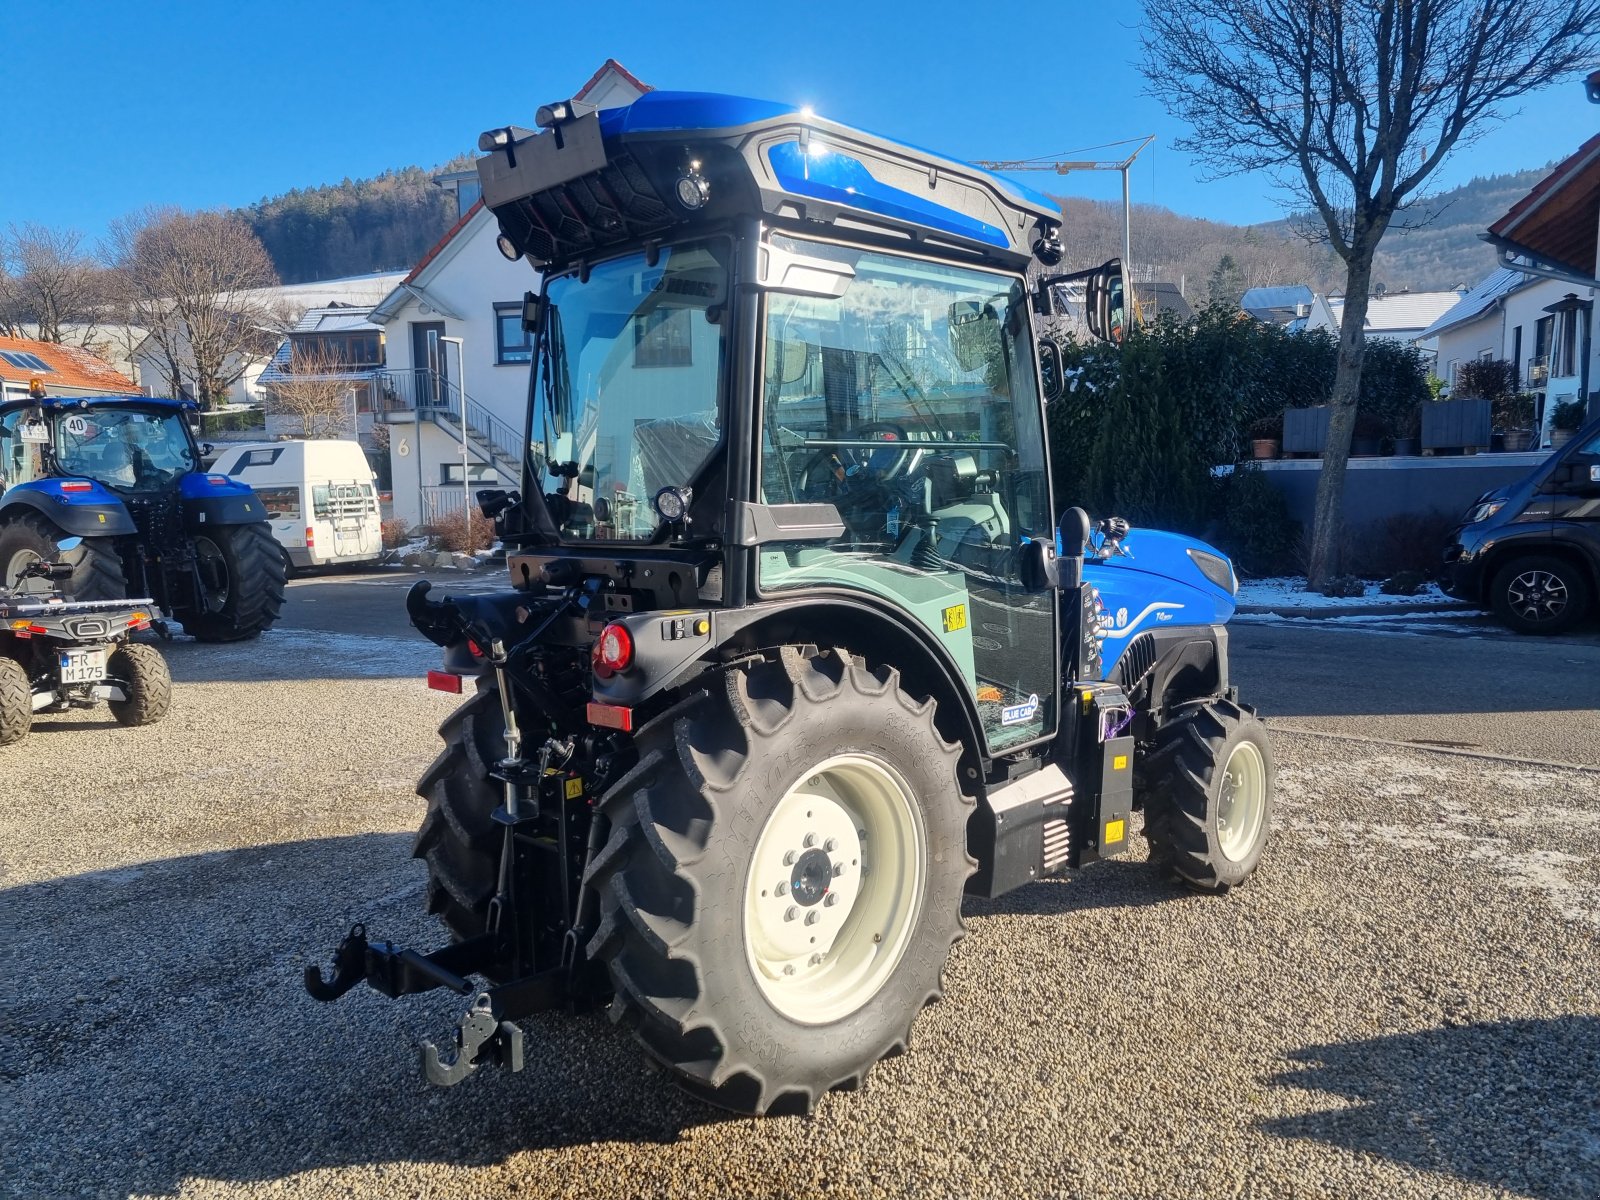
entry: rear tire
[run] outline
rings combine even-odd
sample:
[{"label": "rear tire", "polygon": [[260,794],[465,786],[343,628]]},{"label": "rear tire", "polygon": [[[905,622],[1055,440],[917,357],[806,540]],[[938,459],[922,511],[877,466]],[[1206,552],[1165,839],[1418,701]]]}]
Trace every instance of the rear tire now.
[{"label": "rear tire", "polygon": [[428,809],[413,845],[413,856],[425,860],[428,870],[426,910],[441,917],[457,942],[485,932],[488,906],[497,886],[503,827],[492,821],[492,814],[504,800],[503,786],[489,777],[490,765],[505,756],[504,723],[498,691],[490,685],[455,710],[439,727],[446,745],[422,777],[416,791],[428,801]]},{"label": "rear tire", "polygon": [[142,726],[155,723],[167,715],[171,701],[171,678],[166,662],[158,650],[148,645],[128,642],[117,648],[108,661],[107,672],[110,678],[120,684],[127,698],[121,701],[111,700],[108,705],[115,720],[124,726]]},{"label": "rear tire", "polygon": [[1563,632],[1587,617],[1591,602],[1590,585],[1581,567],[1562,558],[1535,555],[1515,559],[1495,574],[1490,591],[1490,600],[1496,614],[1511,630],[1526,634],[1549,635]]},{"label": "rear tire", "polygon": [[77,549],[62,554],[57,548],[60,540],[69,536],[42,516],[25,511],[14,514],[0,529],[0,586],[12,588],[23,565],[35,561],[66,561],[74,564],[73,574],[66,580],[58,583],[29,580],[29,591],[50,592],[58,588],[71,599],[82,601],[116,600],[126,597],[126,582],[121,559],[109,538],[84,538]]},{"label": "rear tire", "polygon": [[32,715],[32,688],[28,674],[17,660],[0,655],[0,746],[13,744],[23,739],[31,729]]},{"label": "rear tire", "polygon": [[251,639],[274,625],[284,600],[285,572],[282,551],[265,523],[218,527],[193,539],[197,554],[225,566],[225,582],[212,599],[216,601],[216,611],[202,612],[187,609],[176,613],[186,633],[203,642],[227,642]]},{"label": "rear tire", "polygon": [[1244,883],[1256,869],[1270,833],[1274,796],[1274,760],[1264,726],[1251,709],[1224,698],[1199,704],[1161,728],[1139,771],[1151,861],[1196,890],[1223,893]]},{"label": "rear tire", "polygon": [[600,809],[612,828],[585,881],[599,892],[600,920],[588,953],[608,966],[615,987],[612,1018],[631,1027],[647,1052],[696,1096],[740,1113],[808,1112],[827,1089],[859,1087],[877,1060],[908,1047],[912,1023],[923,1008],[941,997],[943,963],[963,932],[959,906],[972,865],[964,835],[973,800],[960,791],[956,767],[960,750],[936,732],[933,701],[918,702],[900,689],[897,671],[875,670],[837,649],[810,658],[790,646],[780,660],[735,670],[651,721],[637,734],[638,765],[606,793]]}]

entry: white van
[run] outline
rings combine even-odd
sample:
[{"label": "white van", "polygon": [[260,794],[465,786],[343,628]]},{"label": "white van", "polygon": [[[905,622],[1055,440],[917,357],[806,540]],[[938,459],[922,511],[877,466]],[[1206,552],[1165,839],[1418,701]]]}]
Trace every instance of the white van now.
[{"label": "white van", "polygon": [[381,517],[375,478],[361,446],[353,440],[309,440],[229,445],[221,449],[210,472],[227,475],[252,487],[267,509],[271,527],[291,569],[377,561],[382,553]]}]

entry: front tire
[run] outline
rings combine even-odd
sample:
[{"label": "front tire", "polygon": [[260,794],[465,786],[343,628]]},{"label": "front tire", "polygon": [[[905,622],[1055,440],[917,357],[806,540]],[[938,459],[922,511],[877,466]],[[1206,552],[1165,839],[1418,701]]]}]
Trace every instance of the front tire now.
[{"label": "front tire", "polygon": [[1224,698],[1197,705],[1159,729],[1154,747],[1140,768],[1139,777],[1144,781],[1145,833],[1152,862],[1196,890],[1223,893],[1244,883],[1255,872],[1269,836],[1274,803],[1274,759],[1264,726],[1252,710]]},{"label": "front tire", "polygon": [[117,648],[108,661],[107,675],[120,685],[126,698],[107,702],[115,721],[124,726],[142,726],[152,724],[165,717],[170,708],[172,687],[170,674],[164,658],[155,647],[138,643],[126,642]]},{"label": "front tire", "polygon": [[115,600],[126,597],[126,581],[121,559],[109,538],[84,538],[77,549],[63,553],[58,548],[59,541],[68,536],[47,519],[30,512],[21,512],[11,517],[0,530],[0,587],[17,588],[21,570],[30,563],[40,561],[65,561],[75,565],[71,576],[58,584],[45,580],[23,580],[23,593],[48,593],[58,588],[71,599],[81,601]]},{"label": "front tire", "polygon": [[185,609],[176,613],[186,633],[203,642],[227,642],[251,639],[274,625],[284,600],[285,572],[283,554],[266,523],[218,527],[204,535],[194,535],[193,542],[205,591],[201,599],[204,609]]},{"label": "front tire", "polygon": [[1562,558],[1535,555],[1515,559],[1497,572],[1490,589],[1491,604],[1497,616],[1510,628],[1519,633],[1545,635],[1562,633],[1588,616],[1591,600],[1588,580],[1580,567]]},{"label": "front tire", "polygon": [[973,801],[957,784],[958,748],[938,735],[932,701],[918,702],[900,689],[898,675],[833,650],[810,658],[791,646],[773,661],[729,672],[711,690],[696,692],[639,730],[639,762],[601,801],[611,832],[586,877],[600,899],[600,923],[588,951],[610,969],[616,994],[611,1011],[688,1090],[715,1104],[741,1113],[806,1112],[827,1089],[858,1087],[876,1061],[907,1046],[916,1014],[941,996],[942,968],[961,933],[960,898],[974,863],[965,850],[966,823]]},{"label": "front tire", "polygon": [[18,661],[7,656],[0,656],[0,746],[12,744],[22,740],[30,732],[33,712],[31,682],[26,671]]}]

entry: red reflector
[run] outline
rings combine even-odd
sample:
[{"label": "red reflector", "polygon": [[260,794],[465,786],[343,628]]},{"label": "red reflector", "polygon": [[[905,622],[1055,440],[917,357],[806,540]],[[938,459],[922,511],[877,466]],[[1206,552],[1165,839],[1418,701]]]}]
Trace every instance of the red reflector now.
[{"label": "red reflector", "polygon": [[587,719],[590,724],[630,733],[633,728],[632,708],[592,702],[587,705]]},{"label": "red reflector", "polygon": [[93,486],[91,483],[78,481],[63,481],[60,486],[61,490],[65,492],[83,492],[91,490]]},{"label": "red reflector", "polygon": [[476,658],[481,658],[485,657],[484,653],[480,646],[473,640],[469,638],[467,644],[470,653]]},{"label": "red reflector", "polygon": [[427,674],[427,682],[430,689],[457,694],[461,693],[463,689],[462,676],[453,673],[437,670],[429,670]]}]

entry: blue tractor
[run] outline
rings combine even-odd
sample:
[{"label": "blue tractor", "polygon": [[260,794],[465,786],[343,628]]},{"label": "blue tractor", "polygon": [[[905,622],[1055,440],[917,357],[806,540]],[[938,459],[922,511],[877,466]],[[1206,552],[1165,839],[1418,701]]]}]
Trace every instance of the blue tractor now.
[{"label": "blue tractor", "polygon": [[[249,487],[228,477],[206,473],[188,419],[194,404],[139,396],[51,397],[35,383],[30,396],[0,405],[0,587],[25,589],[31,564],[61,560],[73,566],[61,589],[78,602],[148,597],[199,641],[226,642],[254,637],[274,624],[284,598],[285,567],[262,504]],[[63,541],[82,538],[71,552],[60,553]]]},{"label": "blue tractor", "polygon": [[429,870],[427,901],[452,938],[432,954],[369,939],[358,924],[336,949],[332,977],[308,967],[307,989],[328,1001],[364,981],[391,997],[445,986],[470,1000],[447,1052],[424,1048],[428,1077],[452,1084],[485,1063],[521,1066],[523,1015],[602,1000],[677,1081],[715,1104],[750,1114],[810,1109],[827,1089],[857,1087],[877,1060],[906,1046],[916,1014],[937,997],[966,894],[989,897],[1128,850],[1139,810],[1152,862],[1193,889],[1225,893],[1255,872],[1271,827],[1274,759],[1264,728],[1230,683],[1227,630],[1237,584],[1228,558],[1200,542],[1053,508],[1045,413],[1061,387],[1061,348],[1035,330],[1065,281],[1082,283],[1092,330],[1113,337],[1122,325],[1117,265],[1061,276],[1058,204],[970,166],[771,102],[656,91],[619,110],[545,105],[536,131],[502,127],[480,138],[483,197],[499,221],[501,251],[540,270],[522,315],[535,347],[522,489],[478,494],[509,550],[505,593],[437,597],[423,581],[407,599],[413,623],[446,651],[431,685],[471,696],[442,727],[443,749],[418,786],[428,805],[414,848]]}]

